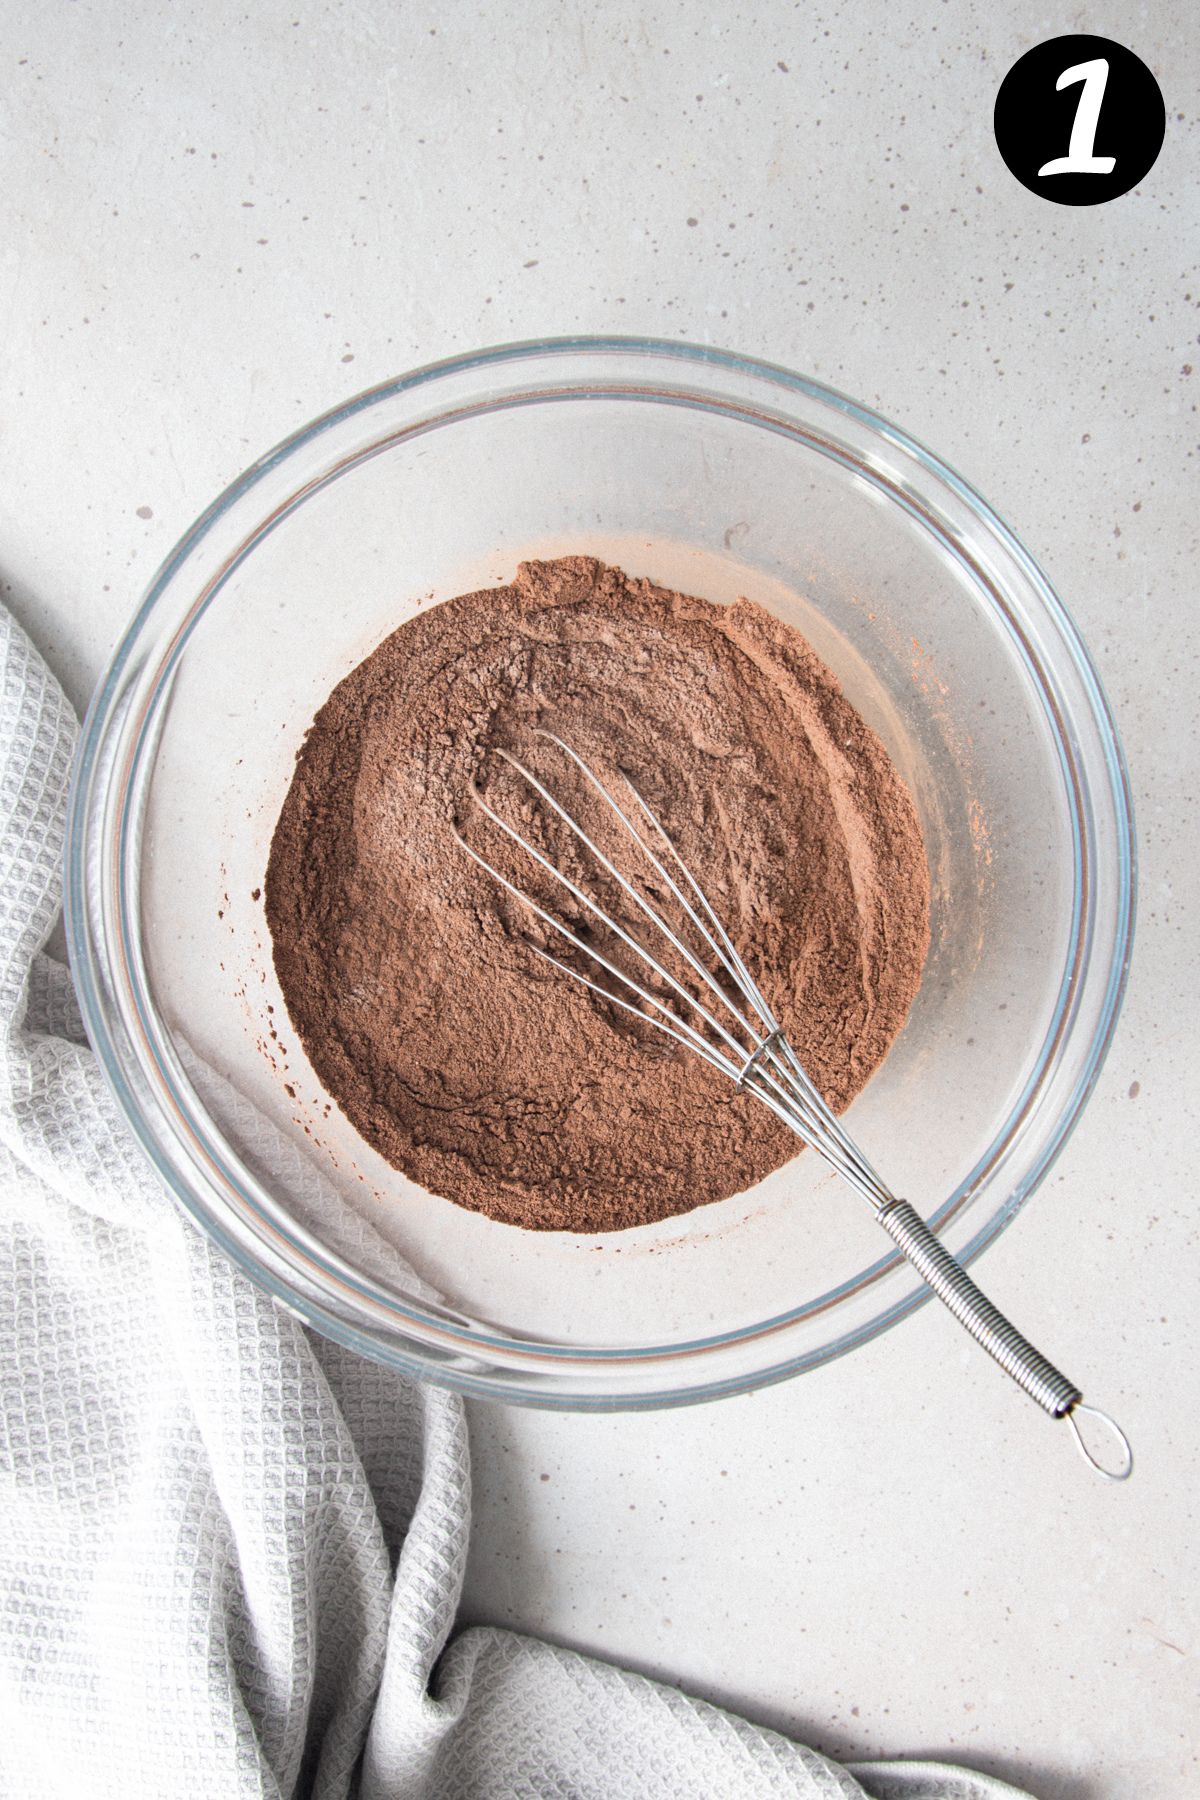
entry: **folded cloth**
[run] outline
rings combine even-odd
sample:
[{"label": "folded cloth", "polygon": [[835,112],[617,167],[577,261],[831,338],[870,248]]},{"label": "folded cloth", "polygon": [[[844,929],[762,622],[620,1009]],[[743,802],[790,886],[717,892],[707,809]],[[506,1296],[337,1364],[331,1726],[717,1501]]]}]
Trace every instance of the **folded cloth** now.
[{"label": "folded cloth", "polygon": [[[68,970],[43,949],[59,909],[64,810],[77,724],[57,684],[12,618],[0,614],[0,1461],[4,1508],[0,1536],[0,1791],[22,1798],[317,1796],[317,1800],[509,1800],[540,1795],[594,1800],[876,1795],[877,1800],[993,1800],[1016,1791],[989,1778],[922,1763],[840,1768],[818,1754],[650,1680],[505,1630],[473,1628],[452,1637],[469,1531],[469,1462],[463,1407],[457,1396],[409,1381],[307,1331],[234,1268],[167,1196],[133,1140],[87,1046]],[[349,1237],[368,1231],[311,1169],[309,1197]],[[264,1122],[256,1144],[268,1170],[297,1154]]]}]

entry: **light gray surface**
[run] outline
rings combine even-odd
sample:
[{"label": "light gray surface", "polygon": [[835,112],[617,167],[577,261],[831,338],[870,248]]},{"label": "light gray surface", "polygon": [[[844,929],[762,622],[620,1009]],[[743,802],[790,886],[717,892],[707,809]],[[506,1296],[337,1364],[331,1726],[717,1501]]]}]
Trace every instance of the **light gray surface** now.
[{"label": "light gray surface", "polygon": [[[933,1309],[837,1366],[761,1395],[684,1413],[595,1419],[474,1410],[478,1513],[467,1590],[471,1617],[514,1624],[675,1679],[842,1756],[938,1752],[997,1771],[1054,1800],[1175,1800],[1197,1784],[1194,1313],[1197,1289],[1194,1156],[1196,814],[1195,400],[1200,374],[1195,102],[1200,57],[1193,11],[1173,3],[1142,17],[1108,4],[1060,21],[1031,6],[937,5],[911,15],[875,1],[823,11],[749,6],[715,29],[710,8],[315,6],[5,4],[0,136],[0,581],[5,595],[81,702],[158,560],[218,487],[258,452],[325,405],[416,362],[512,336],[620,330],[711,341],[789,363],[878,406],[962,469],[1025,537],[1072,608],[1106,679],[1129,753],[1139,814],[1141,914],[1129,1003],[1090,1111],[1039,1196],[982,1265],[988,1291],[1130,1428],[1140,1466],[1125,1490],[1093,1482],[1065,1443]],[[1168,97],[1168,141],[1144,188],[1105,208],[1053,209],[1022,190],[1000,165],[989,129],[995,87],[1020,50],[1057,30],[1109,31],[1154,65]]]}]

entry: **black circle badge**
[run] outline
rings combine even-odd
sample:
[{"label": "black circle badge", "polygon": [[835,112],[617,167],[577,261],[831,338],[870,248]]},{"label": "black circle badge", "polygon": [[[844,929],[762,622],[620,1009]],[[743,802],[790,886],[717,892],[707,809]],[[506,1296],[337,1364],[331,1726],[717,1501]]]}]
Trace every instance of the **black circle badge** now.
[{"label": "black circle badge", "polygon": [[1126,47],[1105,37],[1071,34],[1045,41],[1022,55],[1005,76],[994,104],[994,130],[998,149],[1011,174],[1036,196],[1064,205],[1090,207],[1119,197],[1143,179],[1158,157],[1165,135],[1165,106],[1160,88],[1148,65]]}]

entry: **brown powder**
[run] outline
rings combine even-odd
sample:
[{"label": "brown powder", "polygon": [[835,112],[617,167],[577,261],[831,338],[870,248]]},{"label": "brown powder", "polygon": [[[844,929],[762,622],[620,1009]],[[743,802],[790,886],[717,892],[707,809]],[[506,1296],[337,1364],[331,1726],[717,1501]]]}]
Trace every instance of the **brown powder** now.
[{"label": "brown powder", "polygon": [[747,599],[725,608],[632,578],[587,556],[522,564],[511,586],[460,596],[406,623],[338,685],[310,728],[274,835],[266,881],[266,912],[287,1009],[317,1074],[355,1127],[385,1158],[428,1189],[496,1218],[532,1228],[607,1232],[681,1212],[745,1189],[798,1152],[796,1137],[718,1071],[537,957],[529,942],[561,946],[457,844],[452,826],[556,913],[587,926],[584,912],[510,847],[470,799],[471,782],[578,881],[595,889],[595,868],[492,749],[509,745],[603,838],[604,811],[536,729],[554,730],[605,776],[628,770],[710,896],[814,1080],[835,1109],[843,1109],[882,1061],[914,998],[928,941],[928,877],[916,811],[888,756],[803,638]]}]

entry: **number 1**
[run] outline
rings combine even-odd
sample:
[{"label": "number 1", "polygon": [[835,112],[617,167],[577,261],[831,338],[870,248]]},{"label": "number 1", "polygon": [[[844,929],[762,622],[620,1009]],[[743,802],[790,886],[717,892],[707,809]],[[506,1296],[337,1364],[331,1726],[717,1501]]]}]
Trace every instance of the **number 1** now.
[{"label": "number 1", "polygon": [[1108,59],[1099,58],[1071,66],[1060,75],[1056,84],[1057,92],[1076,83],[1083,84],[1071,132],[1067,154],[1047,162],[1038,171],[1039,177],[1061,174],[1110,174],[1115,166],[1115,158],[1094,155],[1094,144],[1099,115],[1109,71]]}]

